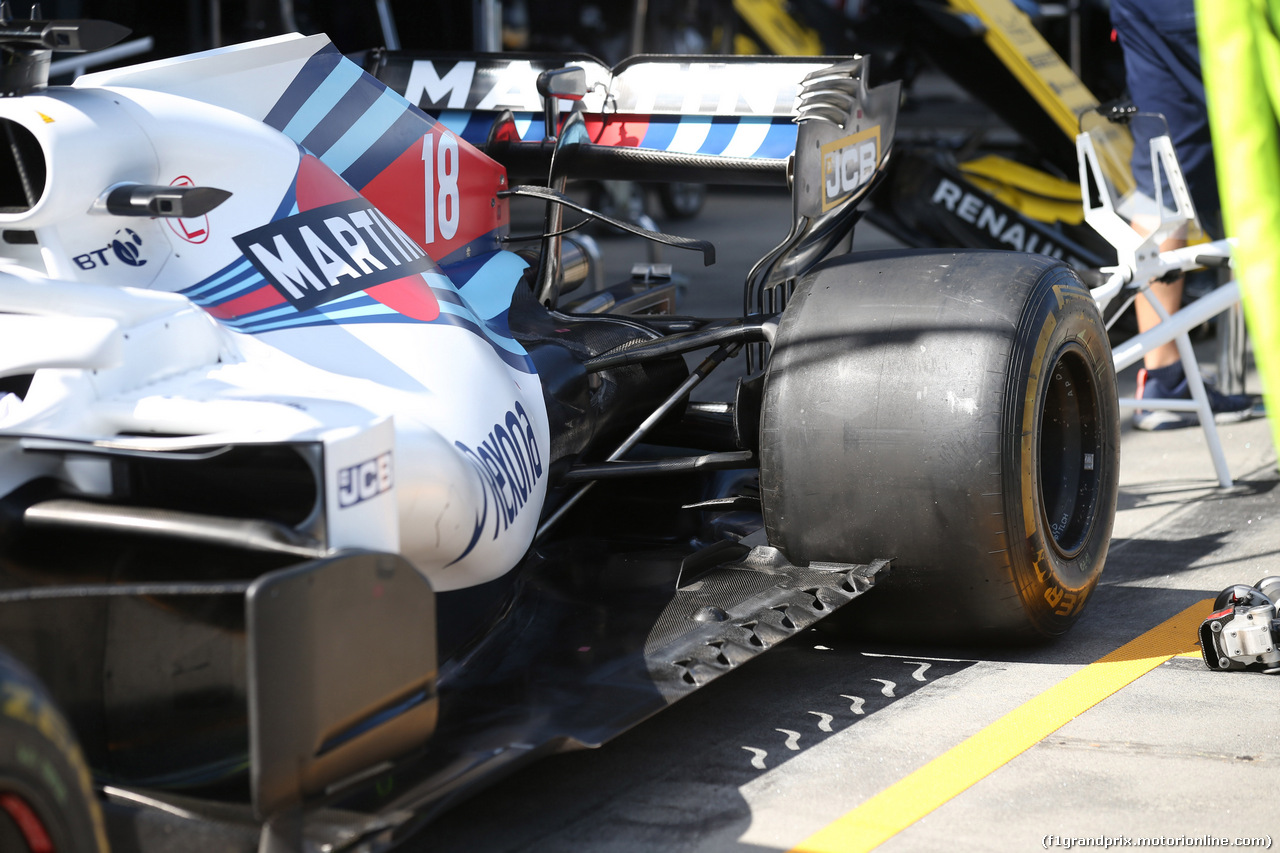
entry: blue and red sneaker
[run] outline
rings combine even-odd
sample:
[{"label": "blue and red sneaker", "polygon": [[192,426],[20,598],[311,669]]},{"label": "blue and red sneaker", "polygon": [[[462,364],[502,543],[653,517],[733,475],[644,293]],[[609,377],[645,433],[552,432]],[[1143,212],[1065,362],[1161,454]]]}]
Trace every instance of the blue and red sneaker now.
[{"label": "blue and red sneaker", "polygon": [[[1162,368],[1152,369],[1141,368],[1138,373],[1137,399],[1191,399],[1189,386],[1180,362]],[[1222,394],[1206,380],[1205,388],[1216,423],[1233,423],[1254,417],[1255,398],[1250,394]],[[1199,425],[1198,413],[1191,411],[1150,410],[1139,409],[1134,412],[1133,424],[1136,429],[1148,431],[1175,429]]]}]

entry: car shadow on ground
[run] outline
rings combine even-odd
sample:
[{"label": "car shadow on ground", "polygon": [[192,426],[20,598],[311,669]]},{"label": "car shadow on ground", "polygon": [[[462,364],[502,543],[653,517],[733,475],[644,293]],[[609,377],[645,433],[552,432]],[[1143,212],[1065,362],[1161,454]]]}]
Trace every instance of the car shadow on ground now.
[{"label": "car shadow on ground", "polygon": [[[565,849],[647,851],[688,850],[693,839],[709,836],[740,838],[751,825],[752,812],[740,789],[899,701],[971,667],[976,661],[928,659],[889,653],[864,654],[856,643],[810,629],[687,698],[663,714],[596,750],[555,756],[522,771],[449,812],[422,834],[422,847],[410,843],[405,850],[546,851]],[[669,755],[673,738],[690,745],[679,762],[655,761],[657,755]],[[742,843],[735,850],[750,851],[771,849]]]}]

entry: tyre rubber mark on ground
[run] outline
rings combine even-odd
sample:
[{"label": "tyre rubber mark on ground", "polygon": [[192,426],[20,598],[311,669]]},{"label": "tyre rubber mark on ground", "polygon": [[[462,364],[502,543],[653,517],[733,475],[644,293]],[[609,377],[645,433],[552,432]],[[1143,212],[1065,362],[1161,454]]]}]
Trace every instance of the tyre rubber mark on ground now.
[{"label": "tyre rubber mark on ground", "polygon": [[815,711],[810,711],[806,713],[819,717],[819,721],[818,726],[821,732],[833,732],[831,724],[834,718],[831,714]]},{"label": "tyre rubber mark on ground", "polygon": [[764,760],[768,753],[766,750],[748,746],[744,746],[741,748],[754,754],[751,760],[752,767],[761,770],[767,769]]},{"label": "tyre rubber mark on ground", "polygon": [[1194,650],[1198,627],[1213,606],[1212,598],[1194,605],[1053,686],[798,844],[790,853],[857,853],[874,849],[1028,749],[1083,712],[1171,658]]},{"label": "tyre rubber mark on ground", "polygon": [[849,710],[856,715],[865,715],[863,708],[865,701],[863,698],[856,696],[844,694],[840,694],[841,698],[849,699],[852,703]]},{"label": "tyre rubber mark on ground", "polygon": [[927,681],[923,674],[933,665],[927,662],[909,661],[903,661],[908,664],[918,665],[918,668],[912,673],[912,678],[917,681],[922,682]]},{"label": "tyre rubber mark on ground", "polygon": [[799,750],[798,742],[801,736],[799,732],[778,728],[777,731],[787,736],[785,745],[788,750],[795,751]]},{"label": "tyre rubber mark on ground", "polygon": [[895,694],[896,682],[890,680],[877,678],[872,678],[871,680],[881,683],[883,687],[881,691],[882,695],[888,698],[894,698]]}]

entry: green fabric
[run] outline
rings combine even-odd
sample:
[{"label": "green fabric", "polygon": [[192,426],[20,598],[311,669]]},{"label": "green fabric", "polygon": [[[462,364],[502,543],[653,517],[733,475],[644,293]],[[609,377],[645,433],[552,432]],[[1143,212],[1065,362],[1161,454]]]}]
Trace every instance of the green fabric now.
[{"label": "green fabric", "polygon": [[1197,23],[1226,234],[1238,239],[1234,255],[1236,272],[1241,288],[1245,313],[1276,446],[1280,448],[1280,142],[1277,138],[1277,117],[1280,106],[1280,0],[1197,0]]}]

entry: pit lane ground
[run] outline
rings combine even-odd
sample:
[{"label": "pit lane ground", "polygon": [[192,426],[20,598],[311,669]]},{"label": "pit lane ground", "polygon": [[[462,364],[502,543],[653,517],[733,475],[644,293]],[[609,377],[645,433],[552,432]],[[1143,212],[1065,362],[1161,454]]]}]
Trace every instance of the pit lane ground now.
[{"label": "pit lane ground", "polygon": [[[1199,659],[1194,632],[1214,595],[1229,584],[1280,574],[1280,479],[1266,419],[1219,428],[1235,484],[1220,490],[1199,429],[1140,434],[1124,423],[1119,509],[1105,575],[1084,618],[1066,638],[1044,646],[1015,650],[867,643],[810,631],[751,662],[599,750],[564,755],[539,762],[444,815],[404,847],[408,851],[575,851],[744,853],[748,851],[838,850],[933,851],[1064,849],[1071,839],[1111,839],[1115,847],[1157,837],[1207,842],[1263,839],[1266,849],[1280,833],[1280,678],[1255,673],[1211,673]],[[665,258],[687,273],[680,309],[693,313],[739,312],[742,280],[751,261],[785,234],[789,203],[783,194],[714,192],[700,218],[663,227],[714,241],[722,261],[706,272],[673,250]],[[635,243],[602,239],[612,281],[645,254]],[[883,236],[862,225],[855,244],[862,249],[890,245]],[[1133,370],[1121,376],[1121,395],[1133,394]],[[927,613],[903,613],[904,621],[929,618]]]}]

